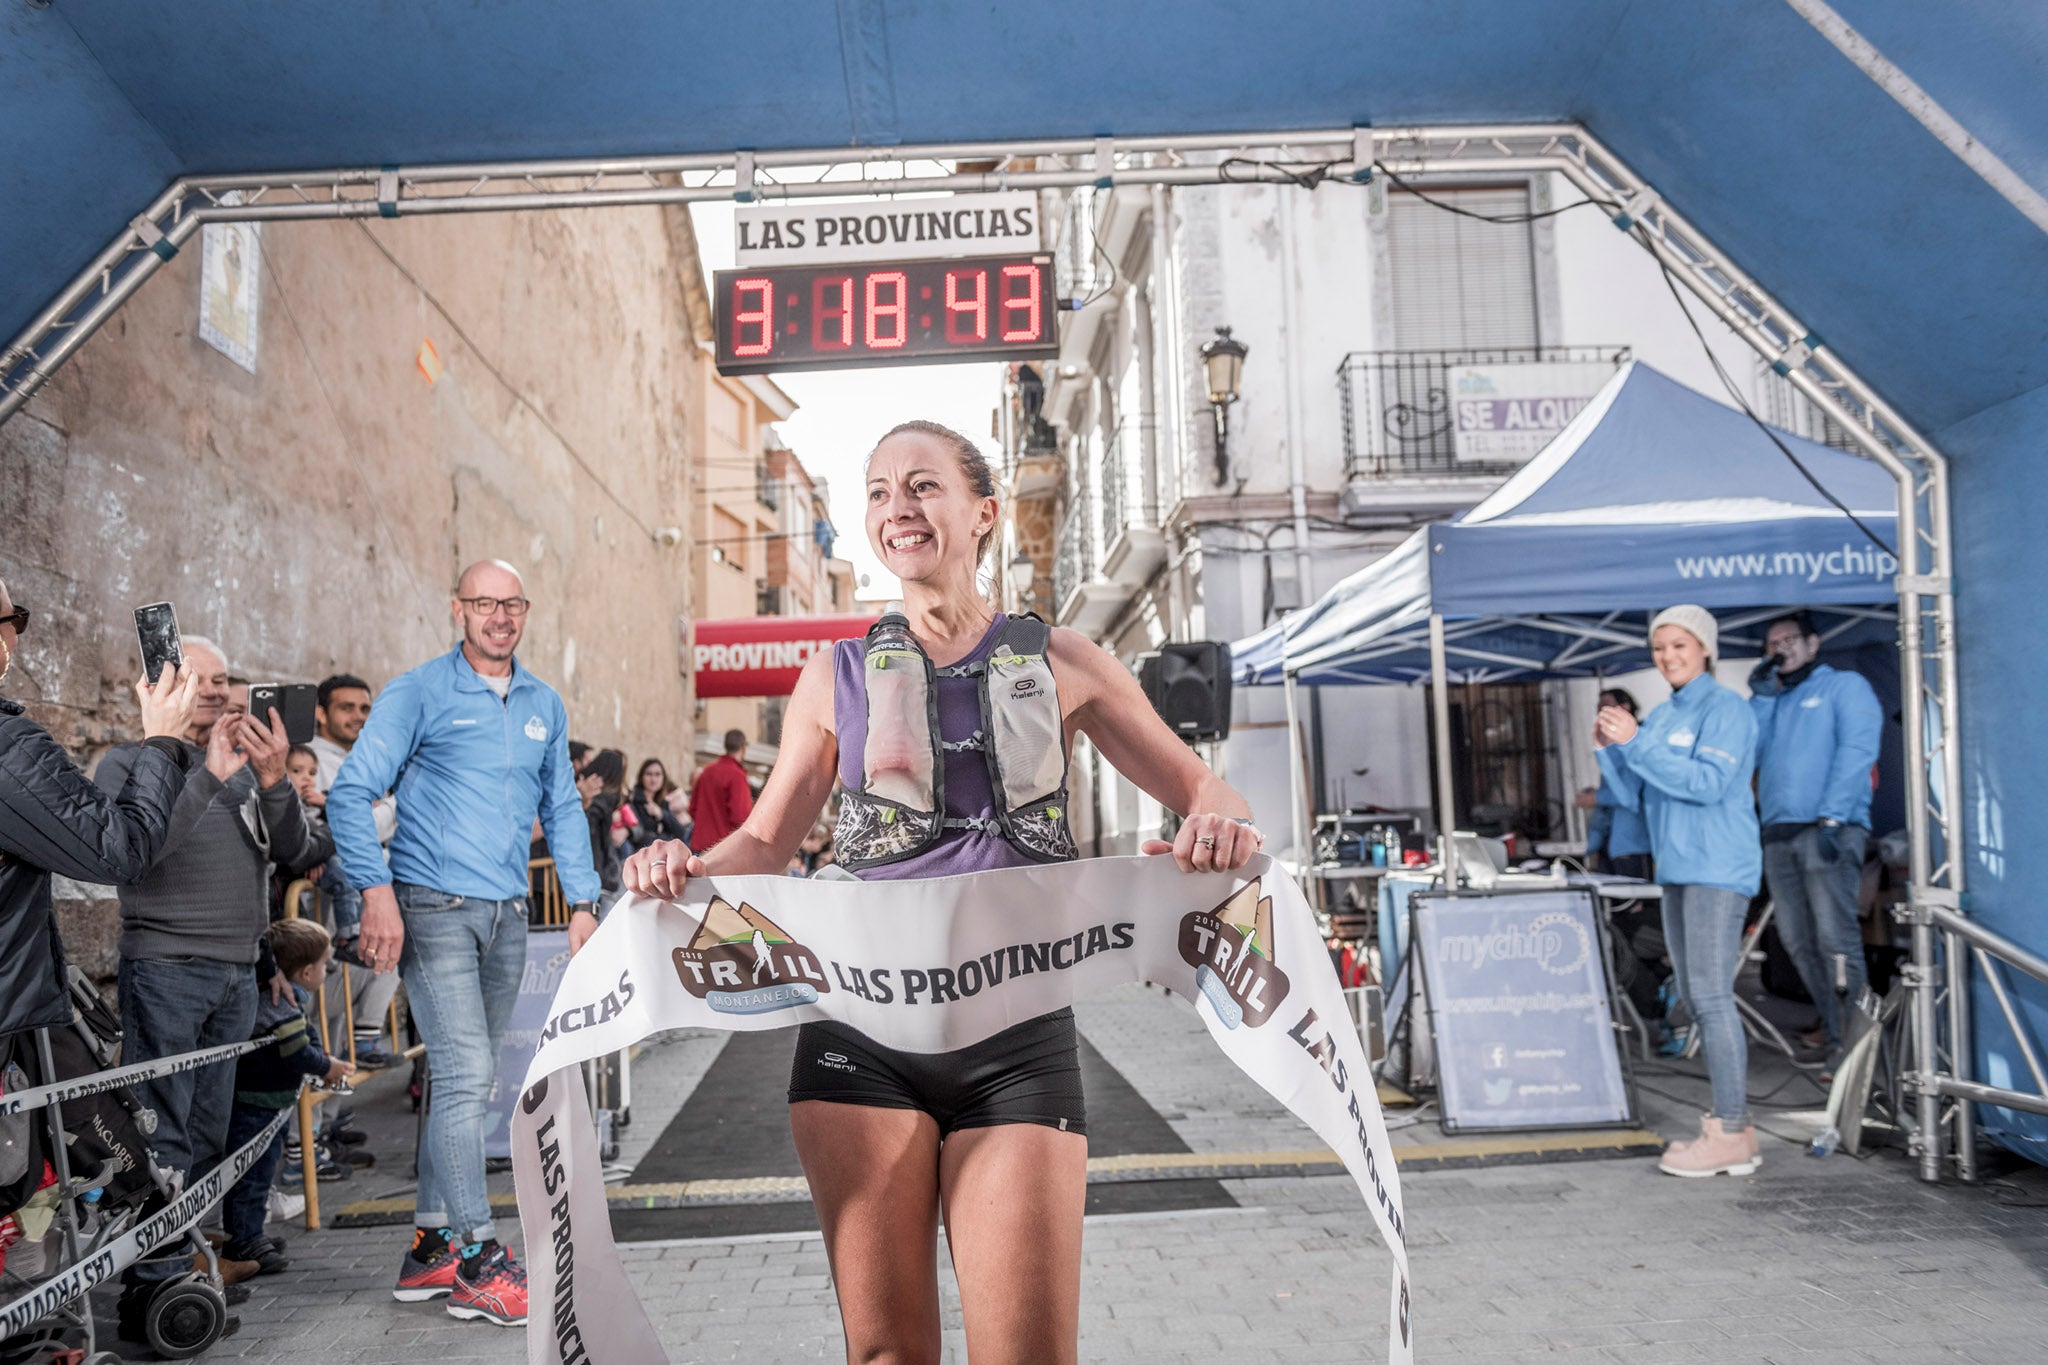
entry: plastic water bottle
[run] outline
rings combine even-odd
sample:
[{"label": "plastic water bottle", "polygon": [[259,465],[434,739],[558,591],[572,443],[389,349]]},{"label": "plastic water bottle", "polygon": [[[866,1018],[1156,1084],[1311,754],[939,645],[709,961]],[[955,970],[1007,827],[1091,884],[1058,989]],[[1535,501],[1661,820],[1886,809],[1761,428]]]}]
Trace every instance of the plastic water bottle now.
[{"label": "plastic water bottle", "polygon": [[1808,1147],[1808,1155],[1816,1158],[1829,1156],[1837,1150],[1840,1144],[1841,1137],[1836,1125],[1830,1124],[1822,1132],[1812,1139]]},{"label": "plastic water bottle", "polygon": [[868,640],[865,657],[864,680],[866,690],[868,726],[863,755],[868,791],[916,810],[933,810],[933,767],[924,658],[913,637],[901,602],[889,602]]}]

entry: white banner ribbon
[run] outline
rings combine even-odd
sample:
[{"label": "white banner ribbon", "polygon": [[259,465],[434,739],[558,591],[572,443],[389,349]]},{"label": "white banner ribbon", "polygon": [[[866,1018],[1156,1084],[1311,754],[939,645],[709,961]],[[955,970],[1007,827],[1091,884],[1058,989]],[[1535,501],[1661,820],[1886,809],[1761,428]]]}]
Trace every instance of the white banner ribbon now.
[{"label": "white banner ribbon", "polygon": [[955,1051],[1081,998],[1132,981],[1153,981],[1192,1001],[1222,1053],[1318,1134],[1343,1159],[1394,1259],[1388,1358],[1399,1365],[1413,1361],[1401,1192],[1372,1074],[1311,912],[1295,886],[1262,855],[1235,874],[1181,874],[1167,857],[1099,859],[916,881],[808,881],[771,875],[693,880],[680,904],[628,898],[617,905],[564,974],[513,1119],[513,1160],[530,1276],[529,1359],[536,1365],[668,1360],[624,1270],[611,1234],[595,1133],[577,1066],[662,1030],[693,1027],[756,1031],[829,1018],[858,1029],[886,1047],[919,1052]]}]

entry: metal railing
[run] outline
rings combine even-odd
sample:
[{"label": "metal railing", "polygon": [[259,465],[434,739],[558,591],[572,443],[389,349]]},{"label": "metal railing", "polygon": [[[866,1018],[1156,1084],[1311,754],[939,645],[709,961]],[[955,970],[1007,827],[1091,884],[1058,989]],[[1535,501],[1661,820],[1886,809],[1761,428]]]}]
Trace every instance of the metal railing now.
[{"label": "metal railing", "polygon": [[1133,422],[1120,425],[1109,441],[1101,462],[1098,484],[1100,490],[1101,546],[1113,546],[1121,533],[1128,525],[1156,526],[1160,518],[1156,498],[1147,495],[1142,464],[1142,427]]},{"label": "metal railing", "polygon": [[1535,404],[1588,399],[1631,354],[1625,345],[1353,352],[1345,356],[1337,371],[1347,478],[1399,477],[1420,474],[1502,476],[1516,471],[1534,449],[1519,450],[1508,458],[1487,458],[1484,451],[1508,444],[1499,436],[1459,430],[1458,373],[1466,367],[1544,366],[1555,384],[1538,384],[1513,397]]},{"label": "metal railing", "polygon": [[1076,589],[1096,576],[1097,558],[1092,511],[1093,499],[1089,490],[1085,486],[1074,494],[1058,530],[1053,577],[1053,606],[1056,614]]}]

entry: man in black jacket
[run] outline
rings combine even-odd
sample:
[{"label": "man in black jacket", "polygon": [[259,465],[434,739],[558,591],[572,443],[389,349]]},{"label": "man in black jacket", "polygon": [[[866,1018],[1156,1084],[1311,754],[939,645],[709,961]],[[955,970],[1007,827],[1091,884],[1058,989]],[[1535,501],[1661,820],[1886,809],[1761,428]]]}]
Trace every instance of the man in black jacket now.
[{"label": "man in black jacket", "polygon": [[[141,680],[136,685],[145,737],[121,787],[111,794],[94,785],[70,760],[62,748],[15,703],[0,697],[0,1034],[68,1024],[73,1015],[64,983],[64,959],[50,898],[52,873],[92,883],[127,883],[147,875],[169,829],[172,809],[186,780],[186,750],[180,738],[189,724],[195,701],[195,676],[166,666],[155,687]],[[10,673],[30,612],[14,604],[4,583],[0,583],[0,681]]]}]

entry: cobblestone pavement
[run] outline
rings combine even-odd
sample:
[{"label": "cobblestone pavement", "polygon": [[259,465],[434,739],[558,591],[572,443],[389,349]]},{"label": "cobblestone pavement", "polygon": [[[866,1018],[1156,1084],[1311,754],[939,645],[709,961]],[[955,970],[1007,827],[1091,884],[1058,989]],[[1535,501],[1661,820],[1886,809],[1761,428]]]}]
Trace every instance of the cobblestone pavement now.
[{"label": "cobblestone pavement", "polygon": [[[2028,1166],[1978,1188],[1922,1186],[1901,1157],[1807,1159],[1792,1143],[1767,1140],[1766,1163],[1754,1178],[1682,1181],[1660,1176],[1646,1159],[1408,1173],[1405,1177],[1419,1360],[1480,1365],[1508,1362],[2012,1362],[2048,1359],[2048,1173]],[[1383,1358],[1388,1264],[1350,1181],[1325,1177],[1227,1181],[1243,1208],[1091,1219],[1086,1231],[1081,1357],[1089,1361],[1357,1361]],[[519,1333],[449,1319],[438,1305],[398,1305],[387,1296],[404,1235],[392,1227],[292,1233],[292,1272],[256,1281],[242,1330],[209,1357],[322,1362],[510,1361],[524,1358]],[[813,1234],[626,1245],[623,1256],[676,1361],[839,1359],[842,1349],[822,1245]],[[1083,1009],[1083,1030],[1198,1151],[1304,1146],[1306,1131],[1189,1037],[1178,1003],[1127,990]],[[648,1054],[636,1076],[636,1129],[657,1130],[655,1106],[680,1100],[716,1045],[688,1038]],[[959,1304],[941,1251],[948,1361],[965,1361]]]}]

